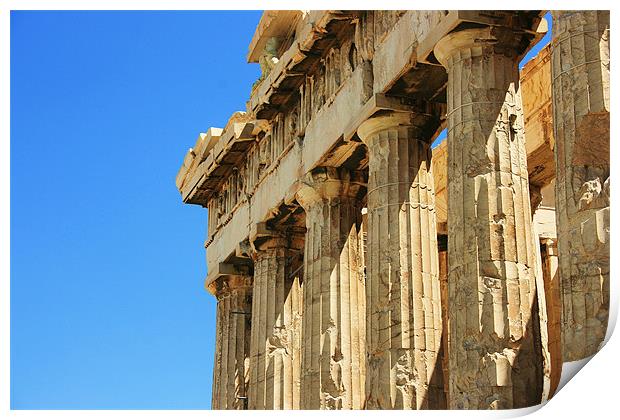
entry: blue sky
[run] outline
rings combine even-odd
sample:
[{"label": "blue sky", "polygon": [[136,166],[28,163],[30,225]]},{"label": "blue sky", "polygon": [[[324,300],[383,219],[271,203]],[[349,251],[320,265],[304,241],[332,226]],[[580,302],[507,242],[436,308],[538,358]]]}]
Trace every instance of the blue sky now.
[{"label": "blue sky", "polygon": [[215,300],[202,288],[206,270],[204,247],[208,212],[200,207],[183,205],[174,181],[185,152],[209,126],[223,126],[233,111],[244,110],[252,82],[260,75],[258,65],[246,63],[245,55],[261,12],[11,12],[11,407],[15,409],[65,408],[209,408],[214,344]]},{"label": "blue sky", "polygon": [[211,126],[223,127],[232,111],[244,110],[251,86],[259,74],[258,65],[246,63],[245,54],[261,12],[11,12],[11,409],[112,409],[209,408],[214,345],[215,300],[202,289],[206,270],[204,246],[208,212],[200,207],[183,205],[173,181],[187,149],[194,144],[197,134]]}]

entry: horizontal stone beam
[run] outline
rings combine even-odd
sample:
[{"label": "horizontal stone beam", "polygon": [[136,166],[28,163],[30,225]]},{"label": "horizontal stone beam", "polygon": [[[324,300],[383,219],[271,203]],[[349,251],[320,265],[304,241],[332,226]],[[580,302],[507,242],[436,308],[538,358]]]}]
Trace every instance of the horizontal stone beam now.
[{"label": "horizontal stone beam", "polygon": [[[433,50],[438,41],[450,33],[463,23],[472,23],[491,26],[501,26],[521,31],[525,30],[519,25],[512,22],[519,21],[514,18],[514,11],[485,11],[463,10],[451,10],[443,17],[438,25],[418,44],[417,51],[417,61],[423,63],[439,65],[438,61],[434,57]],[[533,35],[533,39],[529,42],[529,47],[520,53],[518,57],[519,60],[545,35],[548,30],[546,20],[543,18],[545,11],[541,11],[539,14],[540,21],[536,22],[536,27],[532,28],[527,32]]]},{"label": "horizontal stone beam", "polygon": [[250,268],[245,265],[237,265],[226,263],[220,263],[215,264],[209,268],[209,272],[205,281],[205,287],[211,294],[216,295],[217,283],[222,277],[239,276],[246,276],[250,274]]}]

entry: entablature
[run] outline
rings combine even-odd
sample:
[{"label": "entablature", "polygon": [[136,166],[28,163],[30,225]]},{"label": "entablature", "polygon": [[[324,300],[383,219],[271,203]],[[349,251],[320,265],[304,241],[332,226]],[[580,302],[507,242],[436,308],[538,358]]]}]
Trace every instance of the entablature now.
[{"label": "entablature", "polygon": [[[186,155],[183,165],[177,176],[177,186],[182,196],[183,201],[188,204],[198,204],[206,207],[209,201],[222,185],[236,169],[247,151],[258,135],[264,131],[266,122],[258,120],[249,120],[244,113],[238,112],[233,115],[224,129],[211,128],[206,135],[200,137],[195,149],[190,149]],[[219,134],[218,136],[209,133]]]},{"label": "entablature", "polygon": [[184,158],[183,163],[176,177],[176,185],[178,190],[182,192],[184,188],[189,181],[195,171],[197,166],[205,160],[216,142],[218,141],[222,133],[222,129],[212,127],[205,133],[200,133],[197,139],[194,147],[189,149]]},{"label": "entablature", "polygon": [[299,10],[266,10],[261,17],[249,46],[247,57],[248,63],[259,63],[268,50],[274,57],[280,57],[290,46],[295,37],[295,32],[300,19],[303,19],[308,12]]},{"label": "entablature", "polygon": [[517,52],[519,59],[525,55],[547,32],[547,24],[544,18],[545,11],[529,11],[493,10],[484,11],[468,10],[453,10],[446,11],[440,22],[428,36],[417,47],[418,62],[440,65],[433,53],[436,44],[448,34],[464,29],[479,27],[504,27],[521,36],[518,43]]},{"label": "entablature", "polygon": [[[307,113],[315,114],[321,106],[333,96],[344,79],[363,61],[371,61],[374,45],[381,42],[397,21],[407,11],[311,11],[303,14],[297,22],[294,37],[290,42],[290,47],[274,60],[270,66],[261,65],[263,73],[255,85],[248,103],[248,112],[254,113],[258,118],[270,118],[295,95],[301,96],[302,109]],[[269,60],[273,59],[273,51],[263,51]],[[307,116],[305,120],[301,119],[302,128],[312,116]],[[252,49],[251,58],[256,60],[256,51]],[[307,102],[305,109],[303,102]]]},{"label": "entablature", "polygon": [[523,68],[520,75],[526,137],[526,149],[528,156],[528,171],[530,185],[541,188],[549,184],[555,177],[555,169],[554,152],[555,142],[553,130],[553,114],[551,92],[552,79],[551,74],[551,46],[547,45],[530,61]]},{"label": "entablature", "polygon": [[[247,105],[247,113],[235,113],[224,129],[210,129],[187,154],[177,179],[177,185],[186,203],[203,205],[209,209],[208,236],[205,243],[210,274],[217,271],[218,264],[238,257],[236,249],[251,236],[251,227],[268,220],[289,226],[298,226],[303,213],[294,199],[297,179],[318,166],[348,167],[353,170],[364,170],[367,165],[367,152],[357,135],[358,128],[366,119],[386,111],[420,113],[430,118],[423,129],[431,142],[445,126],[445,94],[447,74],[432,55],[432,46],[448,33],[474,25],[507,26],[518,31],[518,54],[524,55],[544,33],[541,23],[543,12],[405,11],[318,11],[286,13],[274,11],[264,13],[250,48],[247,61],[260,62],[271,38],[281,38],[268,46],[273,66],[263,67],[263,74],[254,87]],[[445,145],[434,152],[433,167],[446,167]],[[435,170],[437,197],[445,193],[447,177]],[[438,222],[445,222],[445,203],[438,204]]]}]

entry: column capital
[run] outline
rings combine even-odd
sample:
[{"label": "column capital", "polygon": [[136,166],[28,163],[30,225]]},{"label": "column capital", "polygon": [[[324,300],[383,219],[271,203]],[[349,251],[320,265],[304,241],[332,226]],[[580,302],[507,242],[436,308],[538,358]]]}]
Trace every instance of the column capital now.
[{"label": "column capital", "polygon": [[223,290],[222,288],[224,284],[228,288],[241,284],[237,278],[251,278],[251,268],[243,264],[237,264],[222,262],[218,262],[209,267],[208,274],[204,284],[206,290],[213,295],[219,298],[218,293]]},{"label": "column capital", "polygon": [[298,202],[306,211],[316,203],[323,200],[327,199],[344,198],[342,199],[352,198],[350,199],[360,198],[359,194],[362,188],[366,186],[366,181],[363,175],[360,171],[352,171],[345,168],[327,167],[319,167],[312,170],[308,173],[300,180],[298,189],[295,196]]},{"label": "column capital", "polygon": [[433,115],[421,112],[405,112],[387,111],[376,114],[365,121],[358,127],[357,134],[367,146],[375,134],[387,130],[398,128],[407,128],[417,130],[422,134],[425,126],[432,119],[436,118]]},{"label": "column capital", "polygon": [[219,277],[216,281],[211,283],[207,286],[208,290],[219,300],[234,291],[242,289],[248,289],[252,287],[252,276],[248,275],[227,275]]},{"label": "column capital", "polygon": [[481,28],[467,29],[453,32],[445,36],[435,45],[434,52],[436,58],[444,67],[449,68],[449,58],[459,51],[465,50],[477,47],[482,49],[487,48],[496,53],[500,53],[509,56],[517,56],[519,46],[522,36],[507,28],[501,27],[485,27]]},{"label": "column capital", "polygon": [[261,253],[275,253],[284,256],[293,253],[300,252],[303,248],[303,235],[305,232],[305,228],[295,227],[290,227],[290,229],[280,229],[271,227],[265,221],[254,225],[250,229],[249,242],[251,253],[251,259],[256,260]]}]

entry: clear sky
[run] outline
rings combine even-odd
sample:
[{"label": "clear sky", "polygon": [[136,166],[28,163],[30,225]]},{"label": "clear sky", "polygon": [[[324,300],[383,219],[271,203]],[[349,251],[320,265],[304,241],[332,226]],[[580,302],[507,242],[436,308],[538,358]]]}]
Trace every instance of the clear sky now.
[{"label": "clear sky", "polygon": [[174,180],[187,148],[193,146],[199,132],[211,126],[223,127],[232,112],[244,109],[250,90],[260,71],[257,64],[247,64],[245,56],[261,12],[11,12],[11,407],[15,409],[62,408],[209,408],[214,346],[215,300],[202,288],[206,272],[204,243],[207,223],[207,210],[196,206],[183,205]]},{"label": "clear sky", "polygon": [[260,72],[258,65],[246,63],[245,54],[261,12],[11,12],[11,409],[194,409],[209,408],[214,347],[215,301],[202,287],[206,272],[204,243],[208,212],[200,207],[183,205],[174,181],[185,152],[209,126],[223,127],[232,112],[245,109],[250,89]]}]

